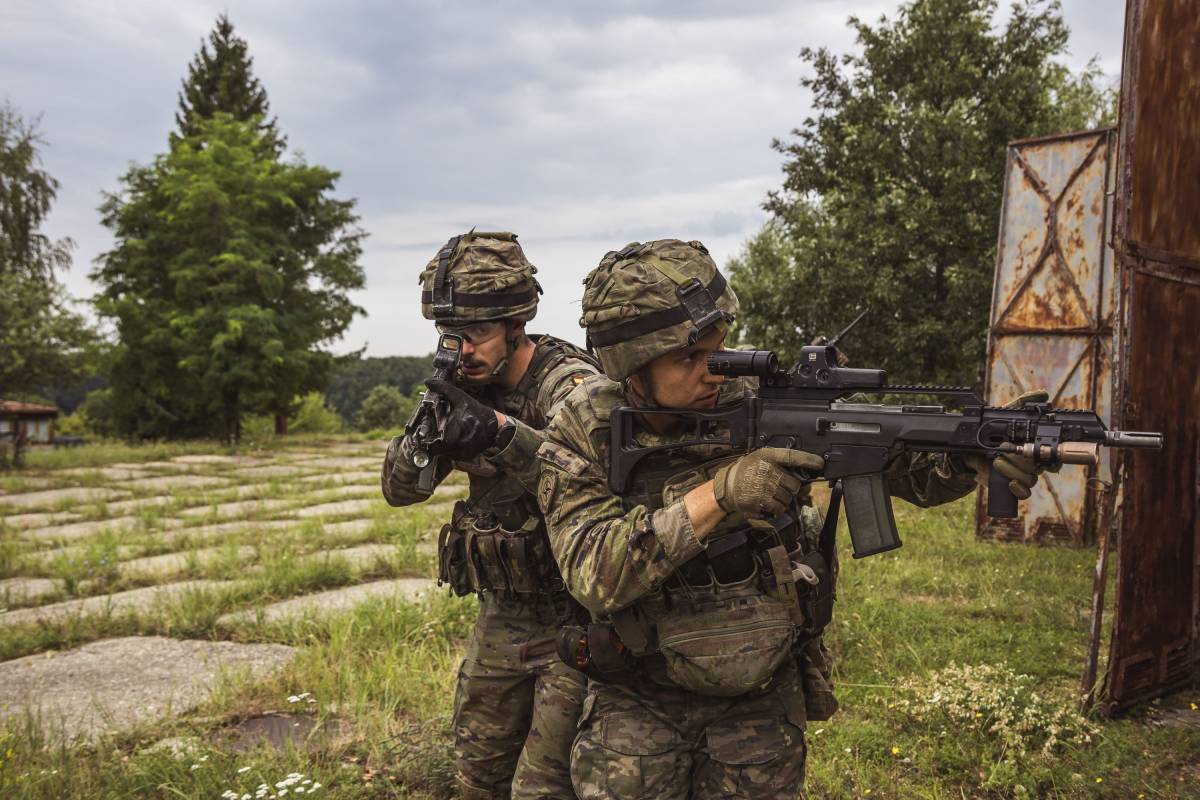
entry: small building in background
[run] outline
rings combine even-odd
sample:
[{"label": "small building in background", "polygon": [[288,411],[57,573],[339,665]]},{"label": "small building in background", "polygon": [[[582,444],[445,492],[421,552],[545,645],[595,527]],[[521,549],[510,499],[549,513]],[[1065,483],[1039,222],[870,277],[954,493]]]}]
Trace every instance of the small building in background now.
[{"label": "small building in background", "polygon": [[0,400],[0,441],[12,441],[19,432],[24,431],[28,444],[52,444],[54,436],[54,423],[59,413],[57,407],[9,400]]}]

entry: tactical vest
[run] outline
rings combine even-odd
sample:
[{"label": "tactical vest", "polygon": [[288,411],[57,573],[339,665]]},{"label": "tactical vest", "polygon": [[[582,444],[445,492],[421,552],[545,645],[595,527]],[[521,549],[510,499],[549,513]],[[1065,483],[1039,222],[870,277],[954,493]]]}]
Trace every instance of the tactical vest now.
[{"label": "tactical vest", "polygon": [[[705,695],[734,696],[763,687],[786,660],[819,636],[831,613],[832,573],[817,551],[821,516],[810,506],[797,503],[767,527],[753,527],[739,514],[729,514],[706,539],[706,551],[679,566],[665,584],[625,609],[599,620],[587,634],[593,656],[602,661],[607,640],[619,651],[619,663],[614,663],[612,648],[608,650],[609,667],[653,680],[658,671],[677,686]],[[713,445],[650,454],[634,469],[629,490],[620,499],[626,511],[640,505],[656,511],[682,498],[689,491],[712,477],[717,468],[740,455],[727,445]],[[609,431],[606,413],[591,434],[598,445],[606,442]],[[731,381],[722,389],[722,403],[741,396],[741,385]],[[666,443],[670,438],[644,432],[638,436],[644,445]],[[624,398],[604,398],[613,404],[624,404]]]},{"label": "tactical vest", "polygon": [[[458,596],[487,591],[510,597],[556,596],[565,592],[549,543],[544,521],[534,496],[519,482],[483,457],[454,461],[454,467],[468,473],[469,497],[455,504],[450,524],[444,525],[439,536],[439,585],[446,582]],[[554,337],[534,335],[535,353],[521,381],[513,390],[502,394],[491,384],[481,392],[482,401],[538,430],[548,425],[552,399],[558,387],[574,373],[589,374],[597,368],[593,359],[574,345]]]}]

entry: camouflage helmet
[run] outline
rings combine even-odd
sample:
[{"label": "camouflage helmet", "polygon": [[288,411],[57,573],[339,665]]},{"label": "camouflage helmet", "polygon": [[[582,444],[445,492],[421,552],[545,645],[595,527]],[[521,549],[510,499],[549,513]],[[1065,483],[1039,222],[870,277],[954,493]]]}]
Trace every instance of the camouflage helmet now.
[{"label": "camouflage helmet", "polygon": [[621,250],[607,254],[585,280],[580,325],[586,328],[588,342],[600,361],[606,376],[620,382],[662,354],[691,345],[715,326],[726,328],[738,311],[738,300],[701,242],[667,239],[631,244]]},{"label": "camouflage helmet", "polygon": [[527,321],[535,317],[539,294],[543,291],[534,276],[537,270],[527,259],[514,234],[507,232],[472,232],[451,238],[439,251],[420,274],[422,313],[424,318],[447,323],[465,323],[504,319]]}]

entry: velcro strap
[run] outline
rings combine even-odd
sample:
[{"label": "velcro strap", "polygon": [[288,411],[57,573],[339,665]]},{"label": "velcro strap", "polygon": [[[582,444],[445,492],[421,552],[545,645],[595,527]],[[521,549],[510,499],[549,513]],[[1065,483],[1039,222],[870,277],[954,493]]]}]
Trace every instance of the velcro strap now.
[{"label": "velcro strap", "polygon": [[[445,316],[451,313],[454,301],[453,282],[446,277],[458,245],[463,237],[459,235],[451,238],[438,254],[438,265],[436,269],[432,285],[432,291],[423,293],[423,303],[432,303],[435,315]],[[429,300],[424,299],[425,294],[429,294]]]},{"label": "velcro strap", "polygon": [[[679,305],[633,318],[612,328],[601,331],[588,331],[588,341],[591,347],[605,347],[631,340],[650,333],[693,319],[692,311],[686,305]],[[714,302],[726,291],[726,280],[718,270],[708,285],[704,288]]]}]

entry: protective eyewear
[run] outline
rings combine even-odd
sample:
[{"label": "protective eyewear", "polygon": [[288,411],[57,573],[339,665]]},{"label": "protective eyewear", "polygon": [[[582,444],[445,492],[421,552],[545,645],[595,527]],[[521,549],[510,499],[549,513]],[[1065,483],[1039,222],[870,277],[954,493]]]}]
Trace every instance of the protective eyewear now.
[{"label": "protective eyewear", "polygon": [[479,345],[494,338],[504,331],[504,321],[485,321],[463,325],[435,324],[438,333],[449,333],[459,335],[468,343],[472,345]]}]

